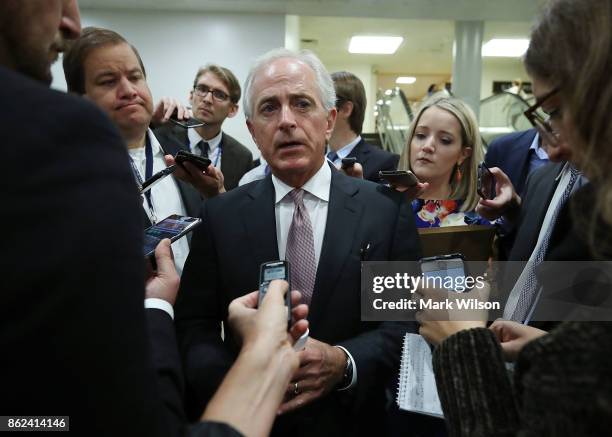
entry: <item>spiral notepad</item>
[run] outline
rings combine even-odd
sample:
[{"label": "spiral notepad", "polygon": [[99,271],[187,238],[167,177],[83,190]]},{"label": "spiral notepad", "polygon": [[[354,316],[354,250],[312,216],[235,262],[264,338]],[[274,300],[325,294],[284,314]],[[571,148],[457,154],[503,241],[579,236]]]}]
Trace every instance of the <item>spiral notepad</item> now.
[{"label": "spiral notepad", "polygon": [[399,378],[397,397],[396,401],[400,409],[442,418],[443,414],[438,395],[432,365],[432,357],[430,348],[426,341],[418,334],[407,333],[404,338]]}]

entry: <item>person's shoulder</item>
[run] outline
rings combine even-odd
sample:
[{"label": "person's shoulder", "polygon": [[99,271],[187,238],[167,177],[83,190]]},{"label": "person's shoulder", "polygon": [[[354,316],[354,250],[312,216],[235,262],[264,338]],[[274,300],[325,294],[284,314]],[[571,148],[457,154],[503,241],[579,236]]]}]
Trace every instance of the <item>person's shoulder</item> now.
[{"label": "person's shoulder", "polygon": [[225,132],[223,132],[223,143],[224,147],[229,147],[233,148],[235,152],[241,154],[250,156],[251,161],[252,159],[252,152],[248,148],[233,137]]},{"label": "person's shoulder", "polygon": [[272,185],[269,175],[264,178],[255,180],[232,189],[222,194],[206,200],[205,205],[207,209],[214,211],[239,208],[246,201],[257,198],[263,189],[267,188],[266,184]]},{"label": "person's shoulder", "polygon": [[500,147],[506,147],[512,145],[522,145],[527,144],[527,146],[530,146],[536,134],[536,132],[534,128],[523,131],[514,132],[500,136],[491,141],[488,150],[493,150]]},{"label": "person's shoulder", "polygon": [[403,198],[401,193],[393,189],[386,185],[380,184],[367,180],[353,177],[346,175],[340,171],[336,170],[332,179],[332,183],[338,183],[347,193],[371,202],[383,204],[391,202],[391,203],[395,204]]}]

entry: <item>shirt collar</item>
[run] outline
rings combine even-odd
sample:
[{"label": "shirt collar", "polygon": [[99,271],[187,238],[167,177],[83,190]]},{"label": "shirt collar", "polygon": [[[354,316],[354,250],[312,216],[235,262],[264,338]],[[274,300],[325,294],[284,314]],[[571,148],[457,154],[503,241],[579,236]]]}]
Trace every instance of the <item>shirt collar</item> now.
[{"label": "shirt collar", "polygon": [[190,149],[194,149],[192,148],[201,141],[204,141],[208,143],[211,152],[215,150],[219,145],[221,141],[222,137],[222,130],[220,130],[218,134],[214,137],[208,140],[204,140],[200,134],[194,129],[188,129],[187,133],[189,141]]},{"label": "shirt collar", "polygon": [[360,135],[358,135],[355,139],[340,149],[336,152],[339,158],[341,159],[345,158],[351,153],[354,148],[361,140],[362,139]]},{"label": "shirt collar", "polygon": [[163,157],[164,153],[164,152],[159,142],[151,129],[148,129],[147,133],[152,149],[153,156],[162,155]]},{"label": "shirt collar", "polygon": [[530,149],[534,151],[536,155],[539,159],[548,160],[548,156],[545,150],[540,145],[540,137],[539,133],[536,132],[536,134],[531,144]]},{"label": "shirt collar", "polygon": [[[301,188],[310,194],[324,201],[328,202],[331,182],[331,170],[325,159],[323,164],[316,174],[311,177]],[[272,174],[272,180],[275,190],[275,204],[277,204],[291,191],[295,188],[288,185]]]}]

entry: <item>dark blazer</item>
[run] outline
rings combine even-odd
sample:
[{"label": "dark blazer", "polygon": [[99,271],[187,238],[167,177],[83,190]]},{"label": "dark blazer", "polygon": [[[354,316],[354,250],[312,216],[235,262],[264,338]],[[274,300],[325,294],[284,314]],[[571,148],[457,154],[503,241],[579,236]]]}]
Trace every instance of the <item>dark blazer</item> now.
[{"label": "dark blazer", "polygon": [[[226,190],[230,190],[238,186],[238,182],[246,172],[253,168],[253,159],[251,151],[225,132],[222,134],[221,147],[222,145],[221,170],[224,176],[224,183]],[[181,149],[189,151],[189,142],[187,134],[187,130],[178,126],[162,126],[154,131],[162,147],[169,153],[174,155]]]},{"label": "dark blazer", "polygon": [[399,160],[399,155],[391,153],[366,143],[362,138],[361,140],[353,149],[347,157],[355,157],[359,163],[363,166],[364,179],[376,182],[380,181],[378,174],[379,171],[386,170],[396,170]]},{"label": "dark blazer", "polygon": [[[370,243],[368,260],[417,260],[420,249],[413,216],[405,202],[390,188],[346,176],[332,168],[332,176],[327,224],[309,316],[311,337],[330,344],[345,346],[356,362],[358,382],[354,393],[335,392],[303,409],[278,419],[274,431],[281,435],[366,435],[377,430],[382,423],[383,395],[384,383],[398,362],[402,335],[412,326],[396,323],[361,322],[360,314],[360,249]],[[186,376],[197,411],[201,409],[214,389],[210,384],[214,379],[218,382],[233,359],[231,331],[225,330],[225,345],[220,339],[220,321],[227,319],[227,307],[232,299],[258,288],[260,263],[279,259],[276,236],[274,190],[271,175],[210,200],[204,206],[203,225],[194,235],[192,249],[185,266],[177,307],[177,328],[186,370]]]},{"label": "dark blazer", "polygon": [[513,133],[499,137],[492,141],[487,150],[485,157],[485,162],[488,167],[499,167],[510,179],[517,193],[522,194],[528,174],[529,166],[530,147],[536,135],[536,129],[529,129],[529,130]]},{"label": "dark blazer", "polygon": [[126,147],[112,123],[98,108],[82,98],[52,90],[0,66],[0,101],[11,103],[0,107],[0,122],[4,160],[8,163],[0,174],[0,193],[4,213],[0,215],[0,225],[6,230],[0,243],[2,296],[0,311],[1,388],[0,411],[6,415],[57,415],[70,416],[70,434],[86,436],[184,436],[181,370],[170,316],[158,310],[144,310],[144,270],[139,198],[129,166]]},{"label": "dark blazer", "polygon": [[509,256],[509,261],[527,261],[536,245],[540,230],[549,205],[557,186],[558,182],[557,177],[563,168],[565,162],[561,163],[551,163],[547,164],[533,172],[528,178],[526,183],[524,195],[522,198],[521,209],[516,228],[515,244],[513,246]]}]

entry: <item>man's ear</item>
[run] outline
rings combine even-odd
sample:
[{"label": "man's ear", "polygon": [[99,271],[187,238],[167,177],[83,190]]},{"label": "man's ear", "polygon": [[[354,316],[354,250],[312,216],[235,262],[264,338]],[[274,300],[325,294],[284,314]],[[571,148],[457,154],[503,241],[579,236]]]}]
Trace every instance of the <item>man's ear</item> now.
[{"label": "man's ear", "polygon": [[227,118],[231,118],[235,116],[238,112],[239,108],[239,105],[237,104],[232,103],[232,107],[231,107],[229,112],[227,116]]},{"label": "man's ear", "polygon": [[354,107],[354,103],[350,101],[346,101],[341,107],[338,111],[338,116],[344,118],[348,119],[351,115],[353,111]]}]

